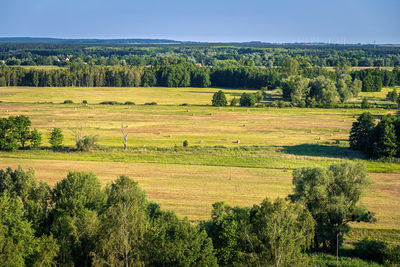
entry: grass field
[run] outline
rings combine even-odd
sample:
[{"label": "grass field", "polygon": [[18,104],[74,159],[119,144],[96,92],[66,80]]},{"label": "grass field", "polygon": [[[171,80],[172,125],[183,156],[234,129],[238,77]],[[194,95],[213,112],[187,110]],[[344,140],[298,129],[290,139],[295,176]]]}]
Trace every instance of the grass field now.
[{"label": "grass field", "polygon": [[[185,88],[24,88],[11,87],[0,89],[0,113],[2,117],[14,115],[27,115],[31,118],[33,127],[38,128],[43,135],[43,146],[49,146],[47,141],[51,127],[61,127],[65,135],[65,145],[73,147],[74,143],[73,130],[77,127],[83,127],[84,134],[98,134],[100,148],[88,153],[74,152],[53,152],[45,148],[34,151],[0,152],[0,168],[21,166],[25,168],[34,167],[38,177],[53,185],[65,176],[68,170],[94,171],[104,184],[121,175],[127,175],[138,181],[148,194],[149,199],[156,201],[164,208],[175,210],[180,216],[187,216],[192,220],[201,220],[209,218],[212,203],[221,200],[233,205],[251,205],[259,202],[266,197],[284,197],[291,192],[291,173],[293,169],[308,166],[327,166],[334,162],[344,160],[355,160],[365,163],[374,183],[363,199],[364,204],[377,214],[378,222],[374,224],[354,224],[356,228],[388,229],[400,229],[400,164],[367,160],[359,153],[349,150],[347,140],[352,123],[363,110],[355,109],[244,108],[236,107],[217,108],[206,106],[217,89]],[[128,125],[130,149],[126,152],[122,151],[121,121]],[[140,105],[130,106],[98,105],[99,101],[133,101]],[[369,111],[378,117],[394,110],[373,109]],[[84,98],[90,105],[74,104],[61,104],[66,98],[80,103]],[[228,99],[241,94],[243,90],[225,90],[228,94]],[[368,97],[381,97],[386,93],[362,93]],[[159,102],[159,106],[146,106],[141,104],[153,101]],[[184,149],[181,143],[188,139],[189,147]],[[190,106],[178,106],[187,102]],[[42,104],[37,102],[55,102]]]}]

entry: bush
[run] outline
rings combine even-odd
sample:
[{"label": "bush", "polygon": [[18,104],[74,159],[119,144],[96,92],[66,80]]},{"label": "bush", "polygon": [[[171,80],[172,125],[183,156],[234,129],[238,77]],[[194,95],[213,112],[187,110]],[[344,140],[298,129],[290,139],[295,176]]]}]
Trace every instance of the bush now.
[{"label": "bush", "polygon": [[155,102],[146,102],[148,103],[144,103],[144,105],[157,105],[157,103]]},{"label": "bush", "polygon": [[135,102],[129,101],[127,101],[123,104],[126,105],[135,105]]},{"label": "bush", "polygon": [[87,100],[83,100],[82,103],[83,104],[88,104]]},{"label": "bush", "polygon": [[354,244],[354,248],[355,246],[354,252],[356,256],[362,259],[368,260],[372,260],[380,263],[384,263],[383,262],[387,245],[385,242],[374,240],[366,239],[364,239],[355,243]]},{"label": "bush", "polygon": [[230,106],[237,106],[239,104],[239,100],[238,99],[234,97],[235,98],[231,99]]},{"label": "bush", "polygon": [[398,265],[400,262],[400,245],[392,245],[387,247],[385,251],[384,260],[385,265],[394,266],[400,266]]},{"label": "bush", "polygon": [[71,100],[64,100],[64,102],[62,103],[67,104],[71,104],[75,103]]},{"label": "bush", "polygon": [[219,92],[214,93],[212,100],[212,106],[227,106],[227,100],[225,95],[222,90],[217,91]]},{"label": "bush", "polygon": [[240,102],[240,106],[245,106],[247,107],[254,106],[256,101],[255,102],[255,98],[254,94],[250,93],[244,93],[241,95]]},{"label": "bush", "polygon": [[98,136],[96,135],[88,135],[90,136],[85,136],[77,141],[76,144],[76,146],[77,150],[82,151],[88,152],[89,151],[95,147],[96,147],[97,144],[96,143],[98,140]]},{"label": "bush", "polygon": [[188,142],[189,141],[185,140],[183,142],[183,147],[187,147],[188,146]]},{"label": "bush", "polygon": [[104,102],[100,102],[99,104],[104,105],[121,105],[121,103],[116,101],[102,101]]}]

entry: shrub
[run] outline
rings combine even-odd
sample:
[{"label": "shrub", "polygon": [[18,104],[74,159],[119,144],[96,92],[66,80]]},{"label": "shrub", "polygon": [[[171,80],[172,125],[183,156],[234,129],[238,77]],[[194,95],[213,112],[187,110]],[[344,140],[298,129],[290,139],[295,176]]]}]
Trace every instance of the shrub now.
[{"label": "shrub", "polygon": [[64,100],[64,102],[62,103],[67,104],[71,104],[75,103],[71,100]]},{"label": "shrub", "polygon": [[384,261],[385,265],[394,266],[399,266],[394,264],[400,264],[400,245],[389,245],[385,250]]},{"label": "shrub", "polygon": [[227,100],[225,95],[222,90],[217,91],[219,92],[214,93],[212,100],[212,106],[227,106]]},{"label": "shrub", "polygon": [[135,105],[135,102],[129,101],[127,101],[123,104],[126,105]]},{"label": "shrub", "polygon": [[96,135],[90,135],[88,136],[84,136],[84,137],[77,140],[76,145],[77,150],[87,152],[94,148],[97,144],[96,143],[98,140],[98,136]]},{"label": "shrub", "polygon": [[99,103],[102,105],[119,105],[122,103],[115,101],[103,101]]},{"label": "shrub", "polygon": [[244,93],[241,95],[240,102],[240,106],[248,106],[246,107],[254,106],[256,101],[255,102],[255,98],[254,94],[250,93]]},{"label": "shrub", "polygon": [[183,147],[187,147],[188,146],[188,142],[189,141],[185,140],[183,142]]},{"label": "shrub", "polygon": [[232,100],[231,98],[230,106],[235,106],[239,104],[239,101],[235,96]]},{"label": "shrub", "polygon": [[365,239],[364,239],[355,243],[354,244],[354,252],[356,256],[362,259],[371,260],[378,261],[376,262],[383,263],[385,252],[387,245],[385,242],[375,240]]},{"label": "shrub", "polygon": [[88,104],[87,100],[83,100],[82,103],[83,104]]},{"label": "shrub", "polygon": [[148,103],[144,103],[144,105],[157,105],[157,103],[155,102],[146,102]]}]

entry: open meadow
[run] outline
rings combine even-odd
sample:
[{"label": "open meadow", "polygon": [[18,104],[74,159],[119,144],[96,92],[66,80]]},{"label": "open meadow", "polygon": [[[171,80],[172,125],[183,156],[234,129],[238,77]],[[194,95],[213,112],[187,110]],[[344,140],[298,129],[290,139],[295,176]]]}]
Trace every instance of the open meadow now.
[{"label": "open meadow", "polygon": [[[362,200],[377,215],[377,224],[354,224],[355,228],[400,229],[400,164],[368,160],[361,154],[348,149],[349,130],[356,117],[364,111],[360,109],[255,108],[229,107],[218,108],[209,106],[213,93],[220,89],[195,88],[53,88],[8,87],[0,89],[0,113],[2,117],[21,115],[30,116],[33,127],[43,134],[43,146],[49,147],[48,139],[50,130],[54,127],[62,128],[65,136],[64,146],[74,147],[74,129],[81,127],[84,135],[98,135],[100,147],[91,152],[54,152],[48,148],[37,150],[21,150],[13,152],[0,152],[0,168],[23,166],[24,168],[33,167],[36,171],[37,177],[53,185],[67,174],[67,170],[93,171],[105,184],[121,175],[127,175],[138,181],[140,186],[147,192],[149,199],[158,202],[163,208],[175,210],[178,215],[197,221],[209,218],[212,203],[219,201],[242,206],[258,203],[266,197],[285,197],[291,193],[291,173],[294,168],[313,166],[327,166],[335,161],[354,160],[364,162],[374,184]],[[128,126],[128,151],[123,151],[121,128],[121,122]],[[98,105],[103,101],[133,101],[137,105]],[[229,99],[240,96],[243,90],[224,90]],[[381,109],[368,110],[377,117],[393,111]],[[380,97],[386,94],[362,93],[363,96]],[[72,100],[76,104],[60,104],[67,99]],[[184,140],[188,141],[189,147],[181,147]],[[142,105],[154,101],[159,105]],[[83,100],[88,100],[88,105],[80,104]]]}]

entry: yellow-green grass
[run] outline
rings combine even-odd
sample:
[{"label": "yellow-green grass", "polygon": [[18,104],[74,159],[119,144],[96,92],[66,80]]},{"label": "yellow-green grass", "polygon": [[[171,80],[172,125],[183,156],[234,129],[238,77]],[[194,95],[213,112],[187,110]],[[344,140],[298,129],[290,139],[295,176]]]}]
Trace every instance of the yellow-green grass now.
[{"label": "yellow-green grass", "polygon": [[[336,161],[349,159],[364,162],[375,183],[363,200],[378,216],[378,224],[355,224],[356,227],[400,229],[400,170],[400,164],[367,160],[363,155],[349,150],[347,140],[352,123],[364,110],[356,109],[247,108],[235,107],[218,108],[204,105],[210,103],[211,96],[217,89],[181,88],[21,88],[9,87],[0,89],[0,117],[27,115],[32,119],[32,127],[38,128],[43,135],[43,146],[49,146],[48,139],[51,128],[58,127],[64,131],[66,146],[74,147],[73,130],[81,126],[84,134],[98,134],[101,148],[89,153],[71,152],[52,152],[46,149],[9,152],[0,152],[0,168],[22,164],[25,168],[31,166],[37,170],[37,176],[53,185],[65,175],[68,169],[94,171],[104,184],[121,175],[128,175],[137,180],[148,193],[150,199],[158,202],[165,208],[174,210],[181,216],[187,216],[192,220],[208,219],[212,202],[225,201],[233,205],[251,205],[259,202],[266,197],[284,197],[291,192],[291,172],[294,168],[309,166],[327,166]],[[154,101],[163,105],[153,106],[115,106],[91,104],[107,100],[118,101],[133,101],[139,104]],[[128,126],[129,151],[122,152],[121,122]],[[85,99],[89,102],[88,106],[80,104],[38,104],[33,102],[62,102],[65,98],[80,102]],[[380,109],[368,110],[378,117],[391,111]],[[229,93],[228,98],[240,95],[243,90],[223,90]],[[188,140],[189,148],[182,148],[183,140]],[[190,106],[178,106],[188,102]],[[127,98],[131,94],[135,99]]]},{"label": "yellow-green grass", "polygon": [[[130,146],[158,146],[169,147],[175,145],[181,145],[184,140],[188,140],[190,145],[212,146],[217,145],[231,146],[246,145],[291,146],[309,143],[328,143],[337,140],[347,140],[350,128],[355,119],[363,110],[356,109],[344,110],[340,109],[260,108],[232,108],[228,107],[222,108],[195,106],[146,106],[140,105],[132,106],[86,105],[74,104],[41,104],[19,103],[0,103],[0,112],[1,116],[27,115],[31,118],[33,126],[44,134],[44,145],[48,145],[47,138],[52,127],[58,127],[63,129],[65,137],[65,144],[72,146],[74,142],[73,130],[77,127],[83,127],[83,134],[99,134],[99,144],[106,146],[121,146],[121,122],[128,126]],[[380,115],[387,114],[387,110],[370,110],[373,114]],[[240,144],[236,143],[239,139]]]},{"label": "yellow-green grass", "polygon": [[[122,102],[131,101],[137,104],[143,104],[149,102],[156,102],[161,105],[178,105],[182,104],[209,105],[211,104],[212,95],[216,92],[221,89],[217,88],[182,88],[160,87],[70,87],[0,87],[0,101],[7,102],[21,102],[25,103],[44,102],[49,102],[60,103],[66,100],[71,100],[76,103],[82,103],[83,100],[87,100],[91,104],[97,104],[104,101],[115,101]],[[255,92],[253,91],[227,89],[223,89],[228,99],[235,97],[238,99],[243,92]]]}]

